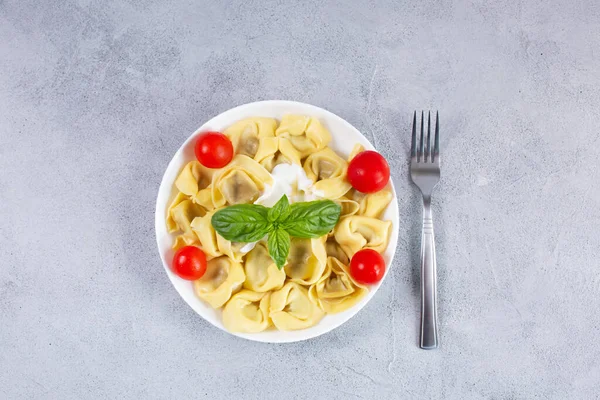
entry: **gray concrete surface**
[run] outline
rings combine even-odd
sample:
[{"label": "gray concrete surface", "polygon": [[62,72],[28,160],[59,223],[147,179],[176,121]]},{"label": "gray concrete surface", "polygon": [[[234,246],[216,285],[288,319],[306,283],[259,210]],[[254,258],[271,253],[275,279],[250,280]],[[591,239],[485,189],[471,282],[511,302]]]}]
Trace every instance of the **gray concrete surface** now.
[{"label": "gray concrete surface", "polygon": [[[593,399],[600,393],[600,280],[599,243],[600,5],[594,1],[392,1],[220,2],[178,1],[62,1],[0,0],[0,376],[0,399],[163,399],[167,398],[246,399]],[[256,344],[229,336],[208,325],[181,300],[166,277],[157,255],[153,227],[154,198],[165,166],[184,139],[208,118],[236,105],[262,99],[293,99],[322,106],[344,117],[367,135],[390,162],[399,194],[401,216],[400,239],[392,274],[372,302],[352,320],[330,334],[302,343],[283,345]],[[407,162],[409,122],[414,108],[441,110],[444,160],[443,178],[435,197],[438,248],[441,349],[427,352],[417,348],[419,305],[417,261],[420,223],[418,197],[408,178]]]}]

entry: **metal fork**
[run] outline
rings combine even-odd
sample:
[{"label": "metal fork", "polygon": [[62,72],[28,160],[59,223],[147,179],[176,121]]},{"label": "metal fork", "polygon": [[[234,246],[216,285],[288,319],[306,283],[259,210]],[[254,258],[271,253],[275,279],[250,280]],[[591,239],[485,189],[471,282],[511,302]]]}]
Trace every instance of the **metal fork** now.
[{"label": "metal fork", "polygon": [[417,115],[415,110],[413,119],[411,153],[411,163],[410,167],[411,177],[414,183],[421,190],[423,197],[423,218],[421,248],[421,322],[420,345],[421,349],[434,349],[438,347],[437,311],[437,272],[433,223],[431,207],[431,197],[433,190],[440,178],[439,126],[439,116],[436,112],[434,145],[431,149],[431,112],[428,113],[427,128],[427,136],[424,135],[424,115],[423,111],[421,117],[420,136],[417,140]]}]

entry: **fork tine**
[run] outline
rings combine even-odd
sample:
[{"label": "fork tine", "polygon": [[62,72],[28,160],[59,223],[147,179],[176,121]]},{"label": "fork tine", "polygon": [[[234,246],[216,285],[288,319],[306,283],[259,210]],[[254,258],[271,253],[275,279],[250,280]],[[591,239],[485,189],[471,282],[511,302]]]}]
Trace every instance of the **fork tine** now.
[{"label": "fork tine", "polygon": [[420,139],[420,146],[418,151],[419,155],[418,161],[421,162],[424,160],[424,113],[422,110],[421,120]]},{"label": "fork tine", "polygon": [[411,156],[412,158],[416,158],[417,154],[416,143],[416,111],[414,112],[413,121],[412,132],[411,151]]},{"label": "fork tine", "polygon": [[425,163],[429,160],[433,161],[433,156],[431,153],[430,137],[431,135],[431,114],[429,110],[428,115],[428,122],[427,135],[425,151]]},{"label": "fork tine", "polygon": [[434,145],[434,149],[432,155],[433,156],[432,161],[436,161],[438,159],[439,155],[439,113],[440,112],[436,111],[436,121],[435,130]]}]

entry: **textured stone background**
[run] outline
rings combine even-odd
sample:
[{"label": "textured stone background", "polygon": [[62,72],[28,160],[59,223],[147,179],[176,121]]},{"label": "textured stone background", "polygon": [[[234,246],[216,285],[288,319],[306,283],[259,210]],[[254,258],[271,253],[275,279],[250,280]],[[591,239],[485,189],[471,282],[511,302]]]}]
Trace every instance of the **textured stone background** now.
[{"label": "textured stone background", "polygon": [[[494,1],[343,1],[270,2],[258,1],[62,1],[0,0],[0,355],[0,397],[8,399],[50,398],[363,399],[438,398],[461,399],[592,399],[600,392],[600,274],[599,270],[600,176],[598,167],[600,107],[600,5],[595,0]],[[392,273],[372,302],[351,321],[330,334],[302,343],[283,345],[256,344],[229,336],[208,325],[181,300],[166,277],[157,254],[153,226],[154,200],[165,166],[184,139],[207,119],[233,106],[261,99],[292,99],[319,105],[339,114],[360,129],[391,162],[401,210],[400,241]],[[438,242],[441,349],[427,352],[417,348],[419,299],[417,266],[420,202],[407,174],[409,123],[413,109],[440,109],[444,157],[443,178],[435,196]]]}]

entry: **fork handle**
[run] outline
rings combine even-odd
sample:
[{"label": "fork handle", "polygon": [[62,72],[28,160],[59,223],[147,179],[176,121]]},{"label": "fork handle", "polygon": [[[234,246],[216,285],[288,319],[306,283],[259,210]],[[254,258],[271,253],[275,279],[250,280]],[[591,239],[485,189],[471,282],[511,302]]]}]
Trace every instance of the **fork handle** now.
[{"label": "fork handle", "polygon": [[435,247],[433,223],[430,197],[424,197],[423,202],[423,220],[421,246],[421,323],[420,346],[423,349],[434,349],[438,347],[437,310],[437,271]]}]

